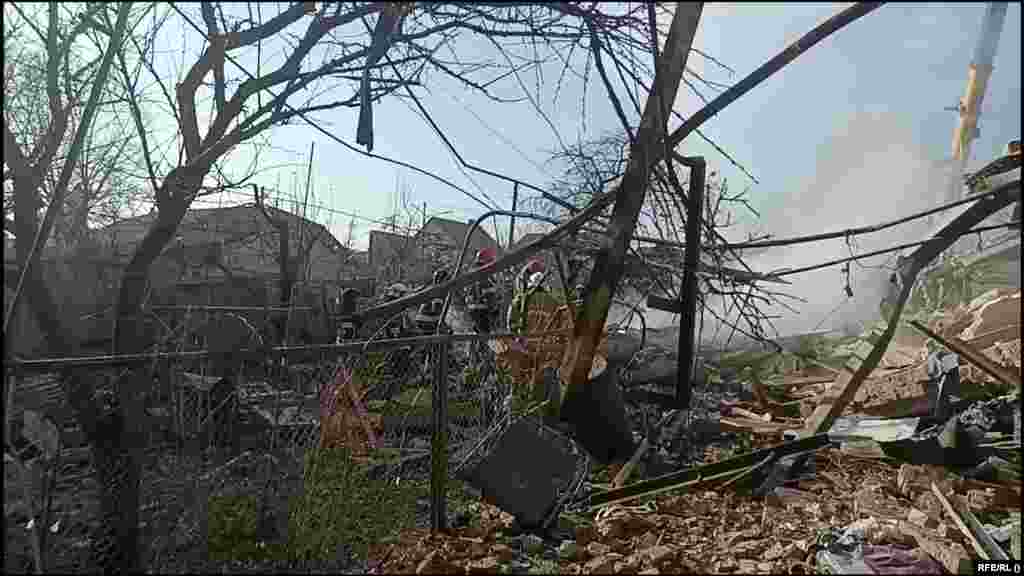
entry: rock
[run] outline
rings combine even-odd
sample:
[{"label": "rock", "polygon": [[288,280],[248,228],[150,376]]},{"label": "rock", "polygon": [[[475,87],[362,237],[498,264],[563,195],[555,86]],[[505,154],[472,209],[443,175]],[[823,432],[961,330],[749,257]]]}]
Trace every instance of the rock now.
[{"label": "rock", "polygon": [[924,512],[929,516],[935,518],[942,518],[944,511],[941,503],[935,495],[930,491],[918,494],[914,501],[914,507]]},{"label": "rock", "polygon": [[895,499],[880,491],[865,487],[856,491],[854,495],[854,511],[856,515],[867,516],[882,519],[900,519],[906,516],[902,504]]},{"label": "rock", "polygon": [[789,560],[801,561],[806,558],[809,547],[806,540],[800,540],[787,547],[786,552],[786,558]]},{"label": "rock", "polygon": [[745,574],[756,573],[758,570],[758,562],[750,559],[739,559],[739,572]]},{"label": "rock", "polygon": [[575,531],[575,541],[581,546],[586,546],[591,542],[596,539],[597,535],[596,529],[590,525],[577,527]]},{"label": "rock", "polygon": [[676,555],[676,551],[674,548],[667,545],[657,545],[644,551],[644,554],[649,562],[653,565],[659,565],[672,559]]},{"label": "rock", "polygon": [[638,539],[637,548],[641,550],[645,549],[650,548],[658,544],[659,537],[652,532],[647,532]]},{"label": "rock", "polygon": [[927,528],[934,528],[938,526],[938,521],[927,514],[915,508],[911,508],[908,513],[907,520],[916,525]]},{"label": "rock", "polygon": [[628,556],[632,552],[633,548],[632,541],[628,540],[621,539],[613,541],[610,545],[613,552],[621,554]]},{"label": "rock", "polygon": [[472,562],[466,566],[466,572],[470,574],[482,574],[495,573],[499,570],[500,563],[498,559],[494,557],[488,557],[486,558]]},{"label": "rock", "polygon": [[796,548],[794,545],[784,545],[778,542],[774,542],[764,553],[763,558],[767,561],[772,561],[788,556],[791,550]]},{"label": "rock", "polygon": [[579,554],[579,548],[575,541],[570,540],[566,540],[561,542],[557,550],[559,559],[567,561],[574,560]]},{"label": "rock", "polygon": [[655,567],[651,567],[640,571],[639,574],[642,575],[659,575],[660,571],[656,568]]},{"label": "rock", "polygon": [[509,561],[515,557],[515,553],[509,546],[499,543],[491,546],[490,551],[494,555],[503,561]]},{"label": "rock", "polygon": [[583,572],[593,574],[613,574],[615,565],[618,560],[622,558],[622,554],[609,553],[608,554],[595,558],[587,562],[584,566]]},{"label": "rock", "polygon": [[732,572],[736,570],[739,566],[735,559],[731,558],[725,558],[718,562],[716,567],[715,572]]},{"label": "rock", "polygon": [[597,541],[589,543],[586,547],[586,551],[590,556],[595,558],[603,556],[611,552],[611,548],[605,544]]},{"label": "rock", "polygon": [[635,555],[631,555],[624,558],[616,563],[614,570],[616,573],[625,574],[634,574],[639,570],[643,563],[642,560]]}]

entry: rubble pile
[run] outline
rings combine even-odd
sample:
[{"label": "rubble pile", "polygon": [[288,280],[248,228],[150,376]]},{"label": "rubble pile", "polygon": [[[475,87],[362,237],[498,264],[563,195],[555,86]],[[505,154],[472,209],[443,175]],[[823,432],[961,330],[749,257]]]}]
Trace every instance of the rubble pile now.
[{"label": "rubble pile", "polygon": [[[967,304],[901,328],[880,362],[827,434],[807,438],[804,420],[847,378],[824,362],[800,362],[772,378],[753,370],[715,374],[706,389],[698,392],[685,430],[665,431],[631,487],[647,482],[653,489],[626,495],[631,486],[614,487],[615,466],[592,471],[582,495],[617,494],[603,502],[564,509],[555,528],[530,533],[512,516],[487,503],[471,503],[467,520],[444,535],[414,530],[378,547],[377,571],[409,573],[706,573],[830,573],[871,574],[965,573],[973,560],[1020,560],[1021,444],[1020,292],[995,290]],[[737,460],[739,452],[758,458],[777,452],[763,462],[708,478],[703,467]],[[794,465],[795,443],[820,442]],[[791,458],[783,475],[762,474],[765,463],[777,467]],[[748,439],[742,446],[714,442],[723,435]],[[873,347],[870,334],[848,346],[853,350]],[[646,414],[639,433],[660,414]],[[698,435],[695,427],[715,429]]]}]

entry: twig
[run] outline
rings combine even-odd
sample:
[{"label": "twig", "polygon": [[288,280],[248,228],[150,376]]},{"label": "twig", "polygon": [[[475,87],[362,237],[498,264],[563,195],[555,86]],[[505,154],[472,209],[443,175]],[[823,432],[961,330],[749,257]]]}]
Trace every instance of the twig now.
[{"label": "twig", "polygon": [[612,488],[619,488],[624,486],[633,470],[646,453],[650,446],[657,442],[661,429],[672,419],[678,414],[678,410],[671,410],[656,424],[653,434],[645,438],[631,457],[615,476],[612,482]]}]

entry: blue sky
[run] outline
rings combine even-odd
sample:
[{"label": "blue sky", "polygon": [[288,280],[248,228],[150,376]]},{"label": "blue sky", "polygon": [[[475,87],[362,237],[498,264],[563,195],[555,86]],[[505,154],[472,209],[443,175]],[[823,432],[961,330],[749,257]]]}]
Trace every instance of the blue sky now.
[{"label": "blue sky", "polygon": [[[801,210],[801,206],[788,206],[791,191],[807,186],[832,138],[840,136],[863,115],[883,115],[935,161],[948,156],[956,115],[944,110],[961,96],[985,4],[907,4],[889,4],[851,25],[818,46],[708,122],[703,130],[760,179],[756,186],[695,136],[682,145],[685,154],[703,154],[729,181],[732,189],[749,187],[749,199],[762,213],[762,226],[772,232],[776,227],[774,212]],[[303,182],[310,141],[315,141],[314,197],[325,208],[317,215],[343,240],[349,219],[344,213],[356,213],[354,241],[363,246],[370,230],[394,211],[396,181],[404,188],[408,204],[462,219],[475,217],[484,210],[476,202],[439,183],[386,163],[358,156],[299,123],[272,131],[272,149],[261,156],[261,165],[291,164],[260,175],[265,184],[291,190],[292,181]],[[468,161],[543,186],[558,170],[546,161],[558,144],[552,132],[528,104],[496,104],[436,76],[429,93],[419,92],[423,103]],[[844,6],[839,4],[714,3],[706,5],[695,45],[737,71],[733,75],[693,54],[689,66],[717,82],[734,83],[806,31]],[[467,179],[421,117],[406,103],[391,97],[375,107],[376,152],[427,167],[478,195],[477,185],[502,206],[511,206],[511,184],[471,172],[475,185]],[[976,163],[997,155],[1008,140],[1020,136],[1020,5],[1010,5],[983,111],[980,136],[971,150]],[[560,102],[542,104],[566,141],[573,142],[581,125],[578,81],[564,89]],[[585,135],[592,136],[619,126],[598,84],[591,85]],[[354,144],[356,112],[347,109],[319,115],[342,138]],[[676,107],[683,114],[694,111],[700,102],[689,92],[681,96]],[[879,132],[879,146],[888,136]]]}]

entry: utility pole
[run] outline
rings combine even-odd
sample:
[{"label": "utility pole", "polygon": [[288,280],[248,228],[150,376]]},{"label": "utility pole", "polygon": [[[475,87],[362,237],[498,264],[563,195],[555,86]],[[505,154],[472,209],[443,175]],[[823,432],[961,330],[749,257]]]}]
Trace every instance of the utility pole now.
[{"label": "utility pole", "polygon": [[[508,246],[511,248],[514,242],[515,217],[514,215],[510,217],[510,226]],[[517,205],[519,186],[519,182],[517,180],[514,184],[512,204],[512,210],[514,213],[517,209]]]},{"label": "utility pole", "polygon": [[311,250],[305,246],[304,241],[306,227],[306,219],[310,196],[312,167],[314,152],[315,141],[311,142],[310,152],[307,169],[307,178],[305,195],[301,213],[301,223],[299,229],[299,240],[298,245],[301,252],[298,256],[303,267],[303,271],[301,275],[303,280],[308,280],[309,270],[308,259],[308,252]]}]

